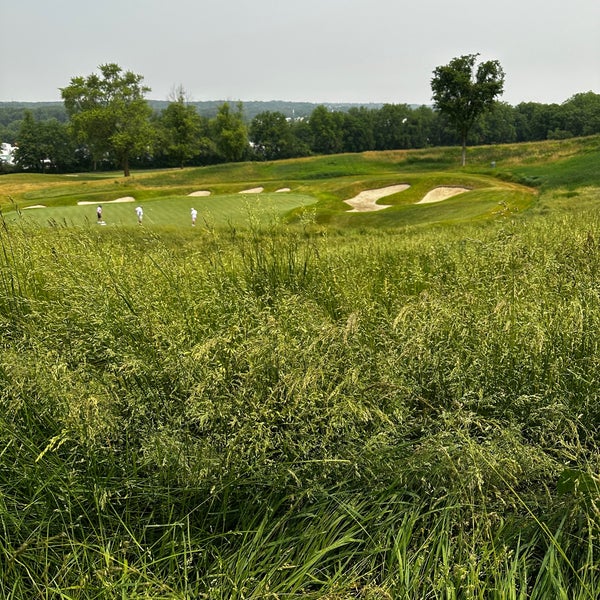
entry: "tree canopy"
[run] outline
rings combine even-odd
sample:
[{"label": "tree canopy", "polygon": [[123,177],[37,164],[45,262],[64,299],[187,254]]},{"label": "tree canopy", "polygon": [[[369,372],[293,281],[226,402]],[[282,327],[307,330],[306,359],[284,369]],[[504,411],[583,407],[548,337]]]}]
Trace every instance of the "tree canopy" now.
[{"label": "tree canopy", "polygon": [[462,146],[462,166],[466,161],[466,143],[468,132],[481,114],[493,105],[497,96],[503,92],[504,80],[504,73],[499,62],[495,60],[482,62],[475,68],[475,64],[479,54],[469,54],[452,59],[448,65],[439,66],[434,70],[431,82],[434,104],[437,109],[448,118],[455,127],[461,138]]},{"label": "tree canopy", "polygon": [[18,143],[14,157],[16,165],[21,169],[39,172],[63,172],[72,167],[75,161],[75,149],[65,124],[60,122],[54,118],[42,121],[36,120],[30,110],[26,111],[18,133]]},{"label": "tree canopy", "polygon": [[151,89],[142,84],[143,77],[130,71],[124,71],[116,64],[112,63],[99,66],[100,74],[92,74],[86,77],[78,76],[72,78],[69,85],[60,91],[73,128],[79,140],[86,144],[95,162],[107,153],[113,154],[123,169],[125,176],[129,176],[129,163],[132,156],[147,151],[152,141],[153,132],[149,120],[152,111],[143,96]]},{"label": "tree canopy", "polygon": [[226,162],[235,162],[243,160],[247,156],[248,150],[248,129],[244,122],[243,115],[243,107],[241,102],[237,104],[237,110],[233,113],[230,108],[229,103],[225,102],[220,108],[216,117],[213,123],[213,129],[216,141],[216,146],[219,153]]},{"label": "tree canopy", "polygon": [[254,145],[254,150],[257,156],[269,160],[292,157],[294,154],[294,144],[292,131],[283,113],[266,111],[258,115],[252,120],[249,132],[250,138]]},{"label": "tree canopy", "polygon": [[159,140],[162,146],[162,152],[174,159],[180,168],[184,167],[185,163],[199,154],[201,150],[208,142],[202,138],[203,130],[203,120],[194,106],[189,104],[185,90],[180,86],[175,90],[170,103],[163,111],[157,120]]}]

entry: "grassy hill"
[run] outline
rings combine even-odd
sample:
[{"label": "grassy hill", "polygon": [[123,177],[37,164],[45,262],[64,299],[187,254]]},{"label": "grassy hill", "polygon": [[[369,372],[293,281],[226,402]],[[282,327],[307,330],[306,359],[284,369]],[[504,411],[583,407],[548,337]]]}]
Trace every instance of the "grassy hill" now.
[{"label": "grassy hill", "polygon": [[[70,177],[17,175],[1,176],[0,282],[0,596],[4,598],[163,598],[167,599],[324,598],[329,599],[596,598],[600,592],[597,496],[600,492],[600,295],[597,288],[600,269],[600,140],[596,138],[469,150],[469,167],[459,170],[457,149],[374,153],[135,174],[127,180],[109,173]],[[345,201],[363,191],[403,183],[411,187],[380,200],[390,209],[351,214]],[[95,204],[130,195],[145,205],[150,220],[137,227],[131,203],[105,204],[107,227],[95,225]],[[417,204],[424,194],[439,186],[463,186],[471,191],[437,203]],[[205,219],[192,231],[187,211],[192,200]],[[211,190],[211,197],[189,198],[194,190]],[[238,192],[264,186],[260,194]]]},{"label": "grassy hill", "polygon": [[[535,202],[535,188],[578,187],[595,183],[597,176],[598,138],[586,138],[564,142],[549,142],[508,146],[470,148],[468,169],[457,169],[455,148],[325,156],[266,163],[245,163],[198,168],[138,172],[126,179],[116,173],[100,173],[66,176],[27,174],[6,175],[0,181],[0,206],[6,216],[13,210],[23,211],[32,207],[45,207],[27,213],[27,219],[38,222],[68,222],[81,224],[93,219],[94,209],[89,203],[111,203],[120,198],[129,197],[148,206],[155,225],[174,225],[187,223],[186,215],[192,204],[199,204],[206,221],[218,225],[229,220],[239,226],[248,218],[248,203],[260,212],[292,217],[294,208],[316,203],[313,208],[318,222],[332,226],[401,226],[434,221],[451,221],[494,216],[500,202],[504,210],[522,211]],[[365,190],[380,188],[401,183],[411,185],[410,190],[385,199],[392,208],[367,214],[348,214],[349,207],[344,201]],[[417,205],[426,193],[439,186],[463,186],[473,191],[461,199],[427,206]],[[133,223],[133,207],[110,206],[111,224]],[[189,194],[199,190],[210,191],[210,198],[192,199]],[[238,193],[257,187],[264,189],[260,196]],[[272,194],[280,189],[290,189],[288,196]]]}]

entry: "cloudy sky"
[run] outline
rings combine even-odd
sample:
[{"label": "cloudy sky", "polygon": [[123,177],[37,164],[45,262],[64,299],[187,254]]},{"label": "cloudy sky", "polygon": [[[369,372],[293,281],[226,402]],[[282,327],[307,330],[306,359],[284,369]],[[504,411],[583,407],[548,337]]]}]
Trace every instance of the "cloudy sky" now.
[{"label": "cloudy sky", "polygon": [[152,89],[147,98],[167,101],[177,86],[182,86],[191,100],[284,100],[293,101],[428,104],[431,100],[430,80],[434,69],[460,55],[480,53],[479,60],[499,60],[506,74],[504,100],[513,105],[528,101],[559,104],[578,92],[600,92],[600,0],[321,0],[0,0],[0,101],[61,101],[59,88],[67,86],[73,76],[94,74],[100,64],[115,63],[144,77],[144,83]]}]

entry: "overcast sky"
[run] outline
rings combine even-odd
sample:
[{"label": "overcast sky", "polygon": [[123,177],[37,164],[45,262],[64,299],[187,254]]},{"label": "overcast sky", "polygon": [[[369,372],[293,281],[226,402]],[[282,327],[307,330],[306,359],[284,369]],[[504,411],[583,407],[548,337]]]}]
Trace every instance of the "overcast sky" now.
[{"label": "overcast sky", "polygon": [[67,86],[73,76],[94,74],[100,64],[115,63],[144,77],[144,83],[152,89],[147,98],[167,101],[176,87],[183,86],[190,100],[284,100],[291,101],[430,104],[432,70],[458,56],[480,52],[479,60],[498,60],[506,73],[503,100],[513,105],[523,102],[561,103],[576,93],[591,91],[600,94],[600,0],[362,0],[8,0],[0,0],[0,101],[61,101],[59,88]]}]

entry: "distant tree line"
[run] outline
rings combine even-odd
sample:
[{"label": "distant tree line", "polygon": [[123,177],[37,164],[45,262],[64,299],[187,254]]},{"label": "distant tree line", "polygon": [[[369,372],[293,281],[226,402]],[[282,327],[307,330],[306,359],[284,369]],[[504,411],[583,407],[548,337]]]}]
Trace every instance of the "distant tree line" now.
[{"label": "distant tree line", "polygon": [[[113,64],[101,66],[102,76],[76,77],[62,91],[64,103],[52,103],[27,106],[11,103],[0,105],[0,141],[16,145],[15,165],[0,164],[1,170],[24,170],[55,173],[123,168],[126,175],[130,167],[149,168],[196,166],[247,160],[273,160],[321,154],[421,148],[432,146],[461,144],[460,135],[444,113],[432,107],[401,104],[328,106],[299,104],[303,108],[296,114],[293,103],[283,103],[280,110],[264,110],[249,118],[242,103],[223,102],[214,107],[212,116],[200,114],[197,104],[189,101],[183,88],[174,91],[169,101],[158,105],[143,98],[148,89],[142,85],[141,78]],[[600,94],[589,92],[576,94],[561,104],[523,103],[514,106],[497,101],[470,127],[469,138],[470,144],[494,144],[559,139],[600,133]]]}]

